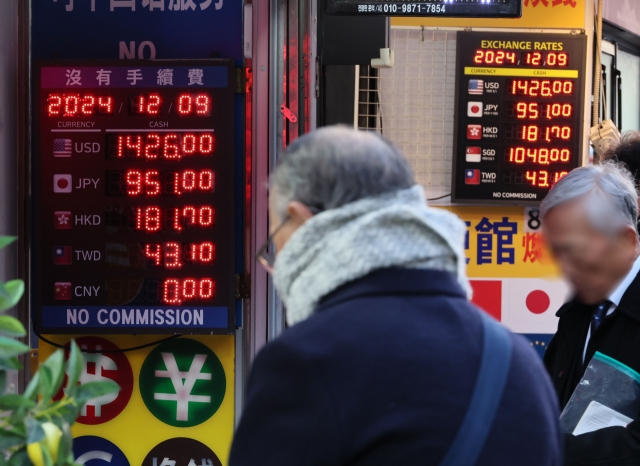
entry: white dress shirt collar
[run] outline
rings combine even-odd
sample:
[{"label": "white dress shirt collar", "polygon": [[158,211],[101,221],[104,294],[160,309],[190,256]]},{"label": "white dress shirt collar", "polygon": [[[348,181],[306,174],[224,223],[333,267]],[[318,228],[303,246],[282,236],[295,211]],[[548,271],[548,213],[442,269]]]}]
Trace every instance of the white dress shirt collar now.
[{"label": "white dress shirt collar", "polygon": [[[640,271],[640,255],[635,261],[631,269],[610,295],[608,299],[612,303],[607,311],[607,315],[611,315],[618,307],[623,296]],[[587,348],[591,335],[591,326],[588,330],[585,343],[583,350],[583,362],[585,362]]]},{"label": "white dress shirt collar", "polygon": [[631,269],[610,295],[608,299],[612,302],[615,307],[618,307],[623,296],[626,291],[630,285],[636,277],[640,271],[640,255],[635,261]]}]

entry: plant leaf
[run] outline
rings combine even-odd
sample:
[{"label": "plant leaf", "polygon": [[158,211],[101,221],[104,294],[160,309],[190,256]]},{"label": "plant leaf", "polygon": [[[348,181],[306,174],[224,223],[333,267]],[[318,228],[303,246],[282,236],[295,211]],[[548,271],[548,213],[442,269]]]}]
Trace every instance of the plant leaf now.
[{"label": "plant leaf", "polygon": [[0,370],[2,370],[13,371],[22,369],[22,365],[19,360],[18,357],[13,357],[6,359],[0,358]]},{"label": "plant leaf", "polygon": [[5,315],[0,315],[0,333],[8,336],[15,337],[22,337],[26,335],[26,331],[24,327],[21,322],[17,319],[13,317]]},{"label": "plant leaf", "polygon": [[25,446],[14,452],[9,461],[9,466],[31,466],[31,462],[28,457]]},{"label": "plant leaf", "polygon": [[99,381],[85,383],[70,389],[73,396],[79,405],[84,405],[88,400],[119,391],[120,389],[119,385],[115,382],[111,380]]},{"label": "plant leaf", "polygon": [[50,401],[54,393],[53,390],[53,376],[50,368],[43,364],[42,364],[38,371],[40,374],[40,386],[39,393],[43,396],[43,401],[48,402]]},{"label": "plant leaf", "polygon": [[28,399],[21,395],[15,394],[7,394],[0,396],[0,410],[14,410],[20,408],[24,408],[29,409],[36,405],[33,401]]},{"label": "plant leaf", "polygon": [[2,282],[0,282],[0,296],[7,297],[9,296],[9,293],[5,286],[6,285]]},{"label": "plant leaf", "polygon": [[[65,406],[55,408],[56,413],[54,418],[54,422],[60,426],[59,421],[64,421],[70,424],[74,424],[78,416],[82,407],[77,401],[75,404],[68,404]],[[68,398],[64,397],[57,403],[68,400]]]},{"label": "plant leaf", "polygon": [[72,340],[71,343],[69,358],[67,364],[67,372],[68,378],[66,386],[68,389],[76,386],[79,380],[81,375],[84,368],[84,361],[82,353],[74,340]]},{"label": "plant leaf", "polygon": [[25,388],[24,396],[30,400],[34,400],[38,392],[38,388],[40,383],[40,373],[38,370],[31,379],[26,389]]},{"label": "plant leaf", "polygon": [[0,393],[5,393],[6,390],[7,374],[6,370],[0,370]]},{"label": "plant leaf", "polygon": [[18,370],[22,369],[22,365],[17,357],[14,357],[6,359],[0,358],[0,369],[5,370]]},{"label": "plant leaf", "polygon": [[48,367],[51,373],[51,390],[52,396],[56,394],[59,390],[61,386],[64,379],[65,372],[64,371],[64,353],[62,349],[57,349],[54,353],[50,355],[44,363],[43,366]]},{"label": "plant leaf", "polygon": [[62,429],[62,436],[60,440],[58,453],[57,464],[61,466],[68,462],[69,458],[70,457],[72,463],[74,459],[72,453],[72,437],[69,425],[66,421],[61,423],[55,422]]},{"label": "plant leaf", "polygon": [[48,449],[43,447],[42,450],[44,462],[44,466],[53,466],[53,461],[50,453]]},{"label": "plant leaf", "polygon": [[0,451],[3,451],[9,448],[11,448],[21,444],[25,442],[26,437],[21,435],[16,432],[7,430],[3,430],[0,436]]},{"label": "plant leaf", "polygon": [[14,242],[17,238],[16,236],[0,236],[0,249],[5,247],[10,244]]},{"label": "plant leaf", "polygon": [[26,443],[28,444],[41,441],[45,437],[45,433],[40,423],[35,419],[31,417],[27,417],[25,420],[25,425],[27,429],[27,439]]},{"label": "plant leaf", "polygon": [[0,295],[0,312],[11,308],[15,306],[21,298],[24,292],[24,283],[21,279],[16,279],[5,283],[4,285],[7,296]]},{"label": "plant leaf", "polygon": [[28,346],[14,339],[0,336],[0,359],[9,358],[15,357],[25,353],[29,350]]}]

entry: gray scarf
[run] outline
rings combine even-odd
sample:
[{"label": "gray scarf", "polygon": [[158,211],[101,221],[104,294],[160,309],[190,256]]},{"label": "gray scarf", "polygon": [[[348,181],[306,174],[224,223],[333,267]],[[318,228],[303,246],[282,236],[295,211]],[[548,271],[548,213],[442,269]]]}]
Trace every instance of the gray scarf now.
[{"label": "gray scarf", "polygon": [[465,273],[466,263],[463,247],[466,227],[458,217],[444,210],[427,207],[423,189],[417,185],[409,189],[362,199],[337,208],[321,212],[307,221],[294,233],[278,255],[275,264],[274,281],[279,294],[287,308],[287,322],[291,325],[304,320],[312,315],[319,301],[325,296],[347,282],[363,277],[376,270],[394,267],[444,270],[453,273],[469,296],[472,292]]}]

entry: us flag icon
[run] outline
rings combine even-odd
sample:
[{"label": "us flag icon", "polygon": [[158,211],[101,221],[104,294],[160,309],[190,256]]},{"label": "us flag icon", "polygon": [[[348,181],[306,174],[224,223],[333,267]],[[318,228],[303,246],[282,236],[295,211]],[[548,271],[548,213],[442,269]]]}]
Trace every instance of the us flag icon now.
[{"label": "us flag icon", "polygon": [[54,300],[72,300],[72,284],[69,282],[55,282],[54,285]]},{"label": "us flag icon", "polygon": [[472,185],[479,185],[480,183],[480,170],[478,169],[469,169],[465,170],[465,184]]},{"label": "us flag icon", "polygon": [[54,157],[71,157],[72,153],[72,139],[55,139],[53,143],[53,153]]},{"label": "us flag icon", "polygon": [[468,93],[472,95],[482,95],[484,91],[484,81],[479,79],[470,79],[468,85]]},{"label": "us flag icon", "polygon": [[55,265],[70,265],[72,262],[72,250],[71,246],[55,246],[53,253],[53,261]]}]

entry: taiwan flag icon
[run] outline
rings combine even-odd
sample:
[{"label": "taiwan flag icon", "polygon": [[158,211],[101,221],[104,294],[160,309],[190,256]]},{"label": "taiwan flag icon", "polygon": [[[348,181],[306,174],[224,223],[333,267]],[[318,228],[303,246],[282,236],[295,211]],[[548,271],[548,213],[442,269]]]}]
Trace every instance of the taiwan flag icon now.
[{"label": "taiwan flag icon", "polygon": [[72,300],[72,284],[69,282],[56,282],[54,285],[54,300]]},{"label": "taiwan flag icon", "polygon": [[55,265],[70,265],[72,262],[72,248],[69,246],[55,246],[53,254],[53,260]]},{"label": "taiwan flag icon", "polygon": [[474,140],[478,140],[482,139],[482,125],[474,124],[469,124],[471,125],[467,125],[467,139]]},{"label": "taiwan flag icon", "polygon": [[469,169],[465,170],[465,184],[470,185],[479,185],[480,183],[480,170],[478,169]]}]

